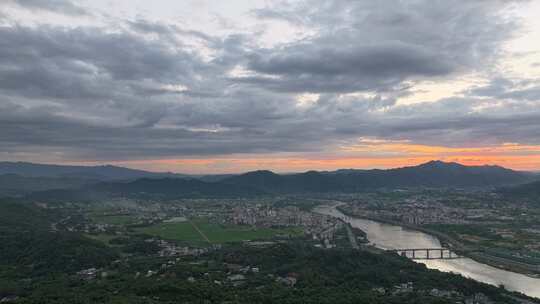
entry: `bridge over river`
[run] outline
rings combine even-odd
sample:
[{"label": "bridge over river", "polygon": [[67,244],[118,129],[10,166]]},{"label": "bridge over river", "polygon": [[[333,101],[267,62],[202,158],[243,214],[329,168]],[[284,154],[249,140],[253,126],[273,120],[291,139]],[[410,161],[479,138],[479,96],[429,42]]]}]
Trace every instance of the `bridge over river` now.
[{"label": "bridge over river", "polygon": [[465,257],[461,254],[477,251],[480,250],[466,249],[451,249],[443,247],[439,248],[413,248],[393,249],[388,251],[395,252],[400,255],[414,260],[443,260],[460,259]]}]

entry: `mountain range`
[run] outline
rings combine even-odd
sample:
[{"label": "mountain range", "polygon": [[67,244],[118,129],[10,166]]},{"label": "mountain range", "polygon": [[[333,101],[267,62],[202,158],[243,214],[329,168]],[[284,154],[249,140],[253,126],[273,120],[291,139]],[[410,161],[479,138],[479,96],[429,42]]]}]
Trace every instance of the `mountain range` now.
[{"label": "mountain range", "polygon": [[13,174],[23,177],[58,178],[73,178],[100,181],[125,180],[131,180],[141,178],[164,178],[168,177],[175,178],[186,177],[186,175],[171,173],[159,173],[133,169],[109,165],[99,166],[79,166],[61,165],[39,164],[24,162],[0,162],[0,175]]},{"label": "mountain range", "polygon": [[24,162],[0,162],[0,196],[15,197],[27,195],[32,192],[54,190],[77,189],[103,182],[123,181],[127,182],[143,178],[187,178],[188,176],[180,174],[168,173],[159,173],[114,166],[110,165],[100,166],[77,166],[61,165],[39,164]]},{"label": "mountain range", "polygon": [[[432,161],[422,165],[384,170],[357,170],[351,169],[332,171],[313,171],[291,174],[277,174],[270,171],[255,171],[237,175],[207,176],[200,178],[177,175],[170,176],[169,173],[155,173],[116,167],[93,167],[86,172],[101,172],[100,176],[104,176],[103,172],[109,172],[108,178],[121,177],[115,180],[96,180],[92,183],[87,183],[77,187],[73,185],[64,189],[60,188],[40,189],[28,196],[35,199],[82,199],[89,200],[113,197],[175,199],[193,197],[234,197],[279,194],[317,193],[340,192],[358,192],[379,189],[418,188],[493,188],[521,184],[534,181],[536,176],[530,173],[516,171],[497,166],[467,166],[456,163],[450,163],[438,161]],[[68,172],[79,172],[70,167],[68,171],[60,166],[54,168],[57,174]],[[148,175],[141,178],[134,178],[141,175]],[[57,176],[49,172],[47,176]],[[31,176],[40,173],[30,172]],[[112,174],[111,171],[120,173]]]},{"label": "mountain range", "polygon": [[390,189],[395,188],[429,187],[434,188],[456,187],[461,188],[484,187],[495,187],[522,183],[533,180],[533,175],[529,173],[516,171],[497,166],[467,166],[456,163],[448,163],[440,161],[433,161],[417,166],[383,170],[342,170],[327,172],[310,171],[303,173],[284,175],[280,175],[267,171],[255,171],[221,180],[222,182],[247,186],[275,193],[304,192],[326,192],[339,191],[350,192],[384,188]]}]

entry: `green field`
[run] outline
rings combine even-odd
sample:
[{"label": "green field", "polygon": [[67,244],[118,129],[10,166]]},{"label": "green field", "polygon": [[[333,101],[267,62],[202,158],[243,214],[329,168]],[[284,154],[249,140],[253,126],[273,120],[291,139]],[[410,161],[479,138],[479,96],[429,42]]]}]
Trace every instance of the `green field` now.
[{"label": "green field", "polygon": [[[284,234],[296,236],[303,234],[300,228],[277,229],[267,228],[254,228],[246,226],[230,225],[223,225],[210,223],[205,219],[196,219],[191,222],[170,223],[163,223],[148,227],[138,229],[139,232],[160,237],[166,239],[177,240],[195,243],[208,243],[201,233],[205,235],[210,241],[210,243],[217,243],[238,242],[250,240],[263,239],[270,239],[277,235]],[[201,232],[200,234],[194,226],[195,224]]]},{"label": "green field", "polygon": [[94,215],[90,215],[90,217],[94,222],[102,224],[119,225],[125,225],[130,224],[136,222],[136,218],[132,216],[128,215],[102,215],[92,214]]},{"label": "green field", "polygon": [[162,223],[155,225],[147,227],[137,229],[138,232],[154,236],[158,236],[164,239],[176,240],[180,240],[189,242],[202,243],[206,241],[203,238],[192,225],[191,223],[186,221],[187,222],[166,223]]}]

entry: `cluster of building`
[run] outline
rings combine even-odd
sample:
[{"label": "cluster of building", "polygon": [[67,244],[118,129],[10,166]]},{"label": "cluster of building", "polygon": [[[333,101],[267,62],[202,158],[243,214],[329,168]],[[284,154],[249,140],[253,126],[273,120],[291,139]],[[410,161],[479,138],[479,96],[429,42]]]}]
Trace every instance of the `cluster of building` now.
[{"label": "cluster of building", "polygon": [[[233,264],[226,264],[229,271],[226,282],[234,286],[238,286],[243,284],[246,282],[248,274],[258,274],[260,271],[258,267],[244,266]],[[272,274],[267,275],[270,279],[274,279],[275,282],[282,284],[289,287],[294,287],[299,279],[299,275],[296,273],[289,273],[284,276],[279,276]],[[223,282],[218,282],[213,283],[221,284]]]},{"label": "cluster of building", "polygon": [[0,303],[7,303],[16,302],[19,298],[20,297],[13,295],[9,295],[11,296],[7,296],[0,298]]},{"label": "cluster of building", "polygon": [[385,203],[381,203],[376,205],[359,203],[351,206],[350,209],[351,213],[376,218],[385,218],[403,222],[404,223],[416,225],[443,224],[470,224],[482,219],[499,219],[492,209],[478,208],[466,208],[452,207],[448,206],[436,199],[422,198],[411,198],[399,202]]},{"label": "cluster of building", "polygon": [[257,227],[302,227],[305,234],[312,236],[313,239],[321,241],[326,248],[332,248],[332,241],[334,240],[336,232],[342,227],[343,223],[331,216],[319,214],[302,210],[294,206],[289,206],[281,208],[276,208],[270,205],[249,205],[245,206],[239,206],[235,207],[229,217],[229,222],[238,225],[249,225]]},{"label": "cluster of building", "polygon": [[152,242],[158,245],[160,249],[159,254],[160,257],[167,257],[190,256],[199,256],[213,250],[217,250],[221,248],[221,245],[215,244],[210,247],[200,248],[184,246],[180,246],[172,242],[169,242],[165,240],[157,239],[148,239],[147,242]]},{"label": "cluster of building", "polygon": [[276,208],[269,205],[249,205],[245,206],[238,206],[234,208],[229,220],[234,224],[243,225],[250,225],[260,227],[282,227],[299,226],[303,227],[324,226],[332,222],[331,217],[300,210],[298,207],[293,206],[289,206],[281,208]]},{"label": "cluster of building", "polygon": [[280,276],[276,277],[275,281],[278,283],[282,284],[289,287],[293,287],[297,284],[299,276],[297,273],[290,273],[285,276]]},{"label": "cluster of building", "polygon": [[415,290],[414,286],[412,282],[407,282],[396,285],[392,288],[387,289],[382,287],[374,288],[373,287],[373,291],[383,295],[387,295],[389,294],[394,295],[405,294],[415,292],[428,295],[434,297],[448,299],[457,301],[454,303],[475,304],[490,304],[495,303],[482,293],[476,293],[470,296],[466,296],[462,293],[454,290],[442,290],[434,288],[430,290]]},{"label": "cluster of building", "polygon": [[76,274],[81,280],[88,281],[93,280],[99,277],[104,278],[108,277],[108,273],[99,269],[92,267],[94,268],[85,269],[78,272]]},{"label": "cluster of building", "polygon": [[[512,259],[529,264],[537,264],[540,260],[540,226],[532,224],[524,228],[522,223],[537,223],[540,218],[540,211],[523,204],[518,204],[493,196],[488,193],[473,193],[454,196],[443,192],[431,192],[404,196],[387,197],[383,195],[353,200],[352,204],[342,207],[347,214],[376,219],[389,220],[415,226],[433,225],[429,229],[439,230],[438,225],[453,225],[457,228],[443,227],[441,232],[451,231],[449,235],[459,241],[467,244],[480,246],[508,259]],[[459,227],[469,227],[476,226],[480,229],[459,229]],[[515,246],[519,242],[520,246]]]}]

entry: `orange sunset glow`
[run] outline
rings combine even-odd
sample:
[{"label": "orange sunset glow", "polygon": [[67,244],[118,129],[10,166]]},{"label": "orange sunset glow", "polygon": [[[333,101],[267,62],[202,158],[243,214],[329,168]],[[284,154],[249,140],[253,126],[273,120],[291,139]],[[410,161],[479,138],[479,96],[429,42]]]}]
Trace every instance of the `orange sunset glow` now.
[{"label": "orange sunset glow", "polygon": [[[486,165],[497,165],[517,170],[530,171],[536,171],[540,166],[540,146],[523,146],[515,144],[506,144],[494,147],[462,148],[450,148],[438,146],[429,146],[404,143],[373,143],[369,144],[345,147],[340,155],[323,157],[314,155],[307,157],[291,155],[236,155],[224,157],[130,161],[126,162],[117,162],[113,164],[152,171],[181,172],[193,174],[230,173],[239,173],[263,169],[286,173],[313,170],[333,171],[340,168],[363,169],[386,168],[394,168],[418,165],[433,160],[439,160],[475,166]],[[371,155],[355,156],[363,153],[368,153]],[[81,164],[95,165],[95,163],[76,163]]]}]

